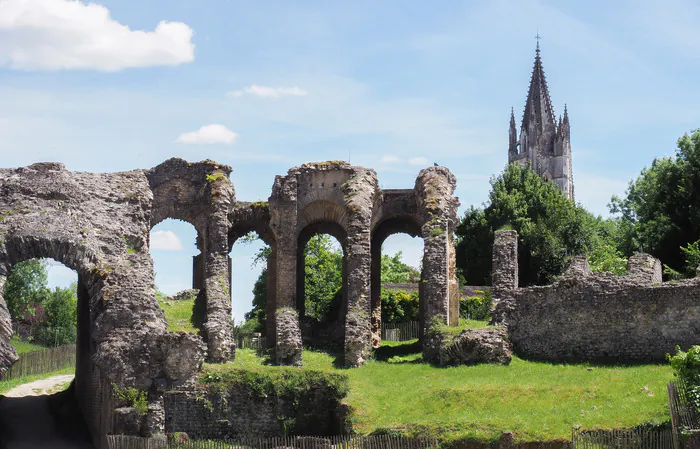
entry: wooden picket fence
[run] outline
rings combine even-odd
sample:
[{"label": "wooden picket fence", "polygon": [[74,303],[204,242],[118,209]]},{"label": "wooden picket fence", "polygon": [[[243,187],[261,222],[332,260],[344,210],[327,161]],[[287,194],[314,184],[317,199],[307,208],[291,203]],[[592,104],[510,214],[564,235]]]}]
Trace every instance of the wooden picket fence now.
[{"label": "wooden picket fence", "polygon": [[76,345],[66,345],[52,348],[21,354],[18,359],[4,374],[0,374],[0,380],[3,381],[21,377],[48,373],[69,367],[74,367],[76,363]]},{"label": "wooden picket fence", "polygon": [[572,433],[572,449],[674,449],[674,435],[671,429],[652,430],[638,429],[596,430],[582,430],[574,429]]},{"label": "wooden picket fence", "polygon": [[266,347],[266,338],[258,335],[245,334],[243,335],[239,335],[237,341],[237,349],[254,349],[258,351],[264,350]]},{"label": "wooden picket fence", "polygon": [[109,449],[245,449],[267,449],[284,448],[307,449],[435,449],[439,448],[437,440],[427,440],[393,436],[367,436],[363,437],[351,436],[293,436],[270,438],[239,439],[230,441],[195,440],[191,439],[179,440],[175,438],[171,440],[142,438],[133,436],[109,435],[108,439]]},{"label": "wooden picket fence", "polygon": [[382,322],[382,340],[391,341],[405,341],[419,338],[419,321],[411,321],[413,322],[397,323],[386,323]]}]

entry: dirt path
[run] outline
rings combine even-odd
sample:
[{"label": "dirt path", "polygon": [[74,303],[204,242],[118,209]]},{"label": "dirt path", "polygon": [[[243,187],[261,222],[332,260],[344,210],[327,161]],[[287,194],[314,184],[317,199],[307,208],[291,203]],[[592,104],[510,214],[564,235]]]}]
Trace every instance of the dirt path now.
[{"label": "dirt path", "polygon": [[80,414],[72,387],[66,390],[72,379],[73,375],[61,375],[21,385],[0,396],[0,449],[92,449],[89,434]]},{"label": "dirt path", "polygon": [[63,375],[55,376],[20,385],[3,394],[6,397],[18,398],[20,397],[44,395],[56,393],[60,391],[65,390],[73,379],[74,375]]}]

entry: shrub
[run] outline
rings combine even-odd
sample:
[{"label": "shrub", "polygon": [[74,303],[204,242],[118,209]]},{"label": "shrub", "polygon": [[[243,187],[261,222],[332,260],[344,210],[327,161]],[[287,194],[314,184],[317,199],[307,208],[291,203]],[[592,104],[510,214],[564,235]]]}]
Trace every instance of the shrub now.
[{"label": "shrub", "polygon": [[418,320],[419,304],[419,295],[417,291],[413,292],[408,292],[404,290],[391,290],[381,289],[381,303],[382,322],[395,323],[409,322]]},{"label": "shrub", "polygon": [[471,296],[460,298],[460,318],[478,320],[489,320],[491,316],[492,296],[490,291],[481,291],[477,290],[476,293],[484,293],[480,295]]},{"label": "shrub", "polygon": [[689,348],[687,352],[682,351],[679,346],[676,346],[676,353],[673,357],[667,354],[668,359],[676,377],[685,385],[688,399],[696,409],[700,411],[700,345],[694,345]]}]

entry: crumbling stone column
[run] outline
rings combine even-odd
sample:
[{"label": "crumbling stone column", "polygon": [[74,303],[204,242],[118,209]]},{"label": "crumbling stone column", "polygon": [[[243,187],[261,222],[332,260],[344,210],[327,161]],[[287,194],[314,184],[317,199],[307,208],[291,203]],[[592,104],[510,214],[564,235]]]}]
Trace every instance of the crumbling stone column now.
[{"label": "crumbling stone column", "polygon": [[370,303],[370,271],[371,267],[370,244],[370,237],[369,229],[348,237],[347,263],[348,271],[347,295],[348,301],[348,308],[345,326],[345,366],[361,366],[370,355],[372,334],[370,314],[371,310]]},{"label": "crumbling stone column", "polygon": [[518,235],[516,230],[499,230],[494,233],[494,241],[492,255],[492,291],[495,297],[499,298],[504,293],[518,288]]},{"label": "crumbling stone column", "polygon": [[301,363],[302,345],[299,317],[295,309],[296,304],[297,280],[297,182],[296,177],[292,176],[285,177],[277,176],[269,201],[270,219],[270,226],[275,234],[276,248],[276,282],[274,300],[274,309],[268,304],[272,298],[268,297],[267,327],[274,329],[275,362],[279,365],[293,365]]},{"label": "crumbling stone column", "polygon": [[372,347],[376,349],[381,345],[381,309],[381,243],[377,243],[373,242],[371,250],[371,319]]},{"label": "crumbling stone column", "polygon": [[662,283],[662,266],[661,261],[648,254],[644,253],[635,253],[628,260],[628,276],[644,284],[658,283]]},{"label": "crumbling stone column", "polygon": [[204,284],[206,295],[206,321],[203,326],[207,337],[208,353],[208,361],[214,363],[223,363],[235,357],[235,348],[232,337],[230,288],[228,272],[228,220],[213,215],[209,221],[207,228],[206,278]]},{"label": "crumbling stone column", "polygon": [[457,221],[456,210],[459,203],[452,195],[456,186],[456,179],[446,167],[437,166],[421,170],[416,181],[415,189],[418,207],[424,222],[421,231],[424,241],[423,268],[421,283],[423,300],[421,307],[421,318],[420,335],[421,341],[427,328],[435,319],[444,324],[455,324],[459,321],[457,317],[450,318],[450,310],[454,311],[459,309],[450,306],[450,302],[455,300],[453,289],[457,288],[454,265],[454,249],[451,235]]},{"label": "crumbling stone column", "polygon": [[569,261],[569,265],[565,272],[566,276],[580,277],[590,275],[591,271],[588,259],[586,256],[572,256]]}]

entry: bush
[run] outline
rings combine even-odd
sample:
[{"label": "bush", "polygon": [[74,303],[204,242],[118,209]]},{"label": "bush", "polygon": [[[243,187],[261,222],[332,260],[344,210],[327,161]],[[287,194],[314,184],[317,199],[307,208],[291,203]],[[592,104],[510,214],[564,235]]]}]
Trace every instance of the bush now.
[{"label": "bush", "polygon": [[694,345],[689,348],[687,352],[682,351],[679,346],[676,346],[676,353],[673,357],[667,354],[668,359],[676,377],[685,385],[688,399],[693,405],[696,410],[700,411],[700,345]]},{"label": "bush", "polygon": [[476,290],[477,295],[460,298],[459,309],[460,307],[460,318],[476,320],[489,320],[491,316],[492,296],[489,290],[484,291]]},{"label": "bush", "polygon": [[382,322],[395,323],[418,321],[419,305],[419,295],[417,291],[413,292],[408,292],[404,290],[391,290],[381,289],[381,306]]}]

